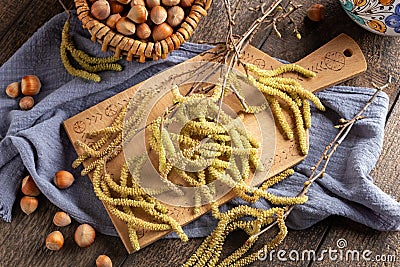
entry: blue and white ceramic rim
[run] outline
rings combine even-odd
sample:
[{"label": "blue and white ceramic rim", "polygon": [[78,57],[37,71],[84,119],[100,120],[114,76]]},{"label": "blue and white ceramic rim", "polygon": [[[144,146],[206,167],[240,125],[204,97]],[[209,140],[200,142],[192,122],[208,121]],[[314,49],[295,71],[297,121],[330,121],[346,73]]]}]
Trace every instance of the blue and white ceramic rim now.
[{"label": "blue and white ceramic rim", "polygon": [[357,23],[364,28],[374,33],[382,35],[393,36],[400,36],[400,0],[340,0],[342,6],[348,15]]}]

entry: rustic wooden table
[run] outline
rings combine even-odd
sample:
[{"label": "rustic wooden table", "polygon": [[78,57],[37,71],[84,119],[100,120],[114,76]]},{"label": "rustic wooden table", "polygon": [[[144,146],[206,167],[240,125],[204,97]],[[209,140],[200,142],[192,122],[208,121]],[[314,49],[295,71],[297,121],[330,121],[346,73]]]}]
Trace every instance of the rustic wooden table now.
[{"label": "rustic wooden table", "polygon": [[[296,0],[305,6],[293,16],[303,37],[300,41],[293,36],[291,27],[281,23],[279,28],[284,38],[280,39],[261,30],[253,40],[252,44],[270,55],[292,61],[300,59],[339,34],[346,33],[356,40],[362,49],[367,59],[369,69],[366,73],[346,82],[347,85],[370,86],[371,76],[375,73],[386,75],[389,71],[397,81],[385,91],[390,96],[390,111],[387,117],[386,132],[384,146],[380,159],[372,173],[375,183],[389,194],[400,199],[400,183],[398,179],[400,173],[399,160],[397,155],[400,150],[400,106],[398,81],[400,81],[400,38],[381,37],[368,32],[360,28],[347,17],[337,0],[327,0],[321,1],[326,7],[326,19],[318,24],[305,20],[305,9],[312,4],[305,0]],[[95,242],[91,247],[84,249],[77,247],[73,240],[73,233],[78,224],[74,222],[63,230],[66,239],[64,248],[58,252],[51,252],[44,247],[45,236],[56,228],[51,223],[52,217],[58,209],[50,203],[41,194],[39,210],[29,216],[22,213],[17,203],[14,208],[12,223],[0,222],[0,266],[94,266],[96,257],[101,254],[107,254],[113,260],[114,266],[178,266],[188,258],[201,243],[203,239],[194,239],[185,244],[178,240],[161,240],[129,256],[119,238],[98,234]],[[379,232],[343,218],[331,217],[306,230],[289,232],[288,236],[280,248],[289,251],[315,250],[318,255],[325,249],[336,248],[338,239],[346,239],[348,250],[370,250],[372,257],[382,255],[381,261],[370,262],[360,261],[347,262],[343,260],[330,261],[327,256],[323,261],[302,260],[298,261],[258,261],[252,266],[398,266],[400,261],[400,248],[398,248],[400,232]],[[36,30],[53,16],[63,10],[55,0],[0,0],[0,65],[4,63]],[[202,21],[191,41],[195,42],[201,40],[211,42],[222,41],[225,35],[226,21],[222,1],[215,0],[207,18]],[[239,0],[232,0],[238,31],[244,31],[254,18],[254,14],[247,8],[258,5],[261,1]],[[234,247],[237,240],[243,241],[244,237],[238,233],[228,239],[228,251]],[[65,0],[68,6],[73,8],[73,0]],[[396,257],[397,262],[388,262],[392,256]],[[262,237],[260,242],[266,242],[267,237]]]}]

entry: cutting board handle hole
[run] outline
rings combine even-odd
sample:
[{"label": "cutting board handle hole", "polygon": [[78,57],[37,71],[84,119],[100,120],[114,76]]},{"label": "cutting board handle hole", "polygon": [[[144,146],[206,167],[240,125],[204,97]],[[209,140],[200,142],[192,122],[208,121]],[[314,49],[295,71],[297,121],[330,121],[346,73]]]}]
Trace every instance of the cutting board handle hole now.
[{"label": "cutting board handle hole", "polygon": [[347,57],[351,57],[353,55],[353,51],[351,49],[348,49],[344,50],[343,54]]}]

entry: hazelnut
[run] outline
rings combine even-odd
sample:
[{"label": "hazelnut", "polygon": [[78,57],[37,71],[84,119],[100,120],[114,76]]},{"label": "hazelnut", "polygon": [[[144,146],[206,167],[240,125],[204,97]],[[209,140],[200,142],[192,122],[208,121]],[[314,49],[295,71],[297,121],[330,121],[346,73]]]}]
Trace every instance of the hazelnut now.
[{"label": "hazelnut", "polygon": [[127,36],[132,35],[136,32],[136,26],[130,19],[126,17],[122,17],[116,22],[115,26],[117,31]]},{"label": "hazelnut", "polygon": [[152,35],[153,39],[155,42],[160,41],[168,37],[173,34],[173,29],[165,22],[159,25],[156,25],[153,29]]},{"label": "hazelnut", "polygon": [[146,0],[146,2],[147,6],[151,9],[155,7],[156,6],[160,6],[160,0]]},{"label": "hazelnut", "polygon": [[59,231],[54,231],[47,236],[45,242],[46,246],[49,250],[56,251],[60,250],[63,247],[64,243],[64,238],[61,232]]},{"label": "hazelnut", "polygon": [[180,2],[180,0],[162,0],[162,4],[166,6],[174,6],[179,4]]},{"label": "hazelnut", "polygon": [[136,29],[136,35],[141,39],[145,39],[149,38],[151,34],[151,30],[149,26],[145,23],[138,25]]},{"label": "hazelnut", "polygon": [[117,14],[123,12],[124,8],[124,5],[114,0],[110,0],[109,2],[110,8],[110,14]]},{"label": "hazelnut", "polygon": [[60,211],[58,213],[57,211],[53,218],[53,222],[56,226],[63,227],[69,225],[71,223],[71,219],[69,215],[67,213]]},{"label": "hazelnut", "polygon": [[141,5],[134,5],[136,6],[132,6],[132,7],[127,15],[128,18],[134,22],[140,24],[140,23],[144,23],[147,20],[148,16],[148,12],[145,6]]},{"label": "hazelnut", "polygon": [[106,25],[113,29],[117,28],[116,27],[116,24],[119,19],[121,19],[121,15],[117,13],[118,14],[114,14],[110,15],[106,21]]},{"label": "hazelnut", "polygon": [[186,8],[191,7],[194,1],[195,0],[181,0],[180,3],[180,5],[184,8]]},{"label": "hazelnut", "polygon": [[91,7],[91,14],[96,18],[99,20],[105,20],[109,16],[111,12],[111,8],[109,2],[106,0],[99,0],[95,2],[94,2]]},{"label": "hazelnut", "polygon": [[29,96],[24,96],[24,97],[20,99],[19,104],[20,108],[23,110],[27,110],[31,109],[34,105],[34,101],[33,97]]},{"label": "hazelnut", "polygon": [[22,181],[21,190],[24,195],[31,196],[37,196],[41,193],[39,189],[35,183],[33,179],[30,175],[27,175]]},{"label": "hazelnut", "polygon": [[21,210],[27,215],[29,215],[33,213],[37,208],[38,206],[38,202],[37,198],[29,196],[25,196],[21,198],[20,203]]},{"label": "hazelnut", "polygon": [[54,184],[60,189],[65,189],[71,186],[74,181],[74,177],[70,172],[61,170],[56,173],[54,177]]},{"label": "hazelnut", "polygon": [[106,255],[100,255],[96,260],[96,267],[112,267],[112,262],[110,258]]},{"label": "hazelnut", "polygon": [[145,0],[133,0],[130,2],[131,6],[132,7],[138,5],[146,6],[145,5]]},{"label": "hazelnut", "polygon": [[128,4],[132,1],[130,0],[117,0],[118,2],[125,5],[126,4]]},{"label": "hazelnut", "polygon": [[167,12],[165,8],[161,6],[155,6],[155,7],[151,9],[150,16],[151,20],[157,25],[158,25],[164,22],[167,18]]},{"label": "hazelnut", "polygon": [[13,82],[7,86],[5,91],[7,95],[11,98],[17,98],[21,93],[21,83],[19,82]]},{"label": "hazelnut", "polygon": [[74,239],[76,243],[78,246],[83,248],[88,247],[94,242],[96,234],[94,228],[88,224],[80,224],[82,225],[78,226],[74,234]]},{"label": "hazelnut", "polygon": [[318,22],[324,19],[324,13],[325,9],[324,5],[320,4],[313,4],[307,11],[307,16],[311,21]]},{"label": "hazelnut", "polygon": [[172,27],[175,27],[181,24],[185,17],[185,15],[184,11],[181,7],[177,6],[174,6],[169,9],[167,13],[168,15],[167,20],[168,24]]},{"label": "hazelnut", "polygon": [[41,83],[38,77],[34,75],[27,75],[23,77],[21,81],[21,90],[22,94],[28,96],[32,96],[37,95],[40,91],[41,87]]}]

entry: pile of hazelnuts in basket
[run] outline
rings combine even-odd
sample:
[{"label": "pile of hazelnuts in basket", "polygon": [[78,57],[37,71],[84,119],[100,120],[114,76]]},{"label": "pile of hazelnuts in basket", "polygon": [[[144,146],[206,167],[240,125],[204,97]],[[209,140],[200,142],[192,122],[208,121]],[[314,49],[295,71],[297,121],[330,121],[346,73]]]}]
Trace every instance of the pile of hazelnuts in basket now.
[{"label": "pile of hazelnuts in basket", "polygon": [[194,0],[90,0],[91,4],[90,9],[92,16],[98,20],[103,22],[109,27],[126,36],[130,36],[139,40],[148,40],[156,42],[164,39],[168,37],[173,33],[174,29],[180,25],[186,16],[185,13],[189,12]]}]

